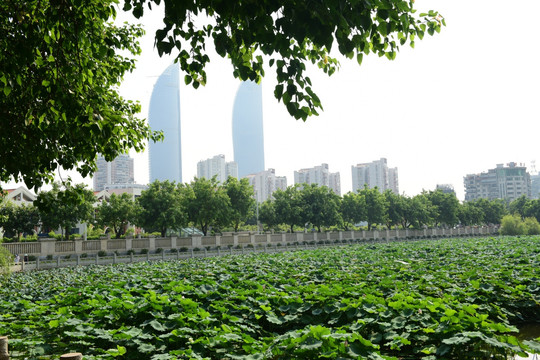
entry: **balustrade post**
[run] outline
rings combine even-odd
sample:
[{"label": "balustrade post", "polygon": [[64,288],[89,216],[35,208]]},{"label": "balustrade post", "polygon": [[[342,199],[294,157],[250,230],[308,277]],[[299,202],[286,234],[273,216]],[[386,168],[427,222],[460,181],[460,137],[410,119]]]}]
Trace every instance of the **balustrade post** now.
[{"label": "balustrade post", "polygon": [[8,337],[6,336],[1,336],[0,339],[0,360],[8,360],[10,359],[8,351]]}]

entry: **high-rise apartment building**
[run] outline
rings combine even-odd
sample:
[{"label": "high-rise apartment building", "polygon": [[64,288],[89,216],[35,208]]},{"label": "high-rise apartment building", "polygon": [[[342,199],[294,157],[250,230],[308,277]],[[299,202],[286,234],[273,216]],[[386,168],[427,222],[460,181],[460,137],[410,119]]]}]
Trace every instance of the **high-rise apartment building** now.
[{"label": "high-rise apartment building", "polygon": [[531,175],[531,198],[534,199],[539,199],[540,197],[540,173],[539,173],[535,175]]},{"label": "high-rise apartment building", "polygon": [[496,199],[503,199],[509,203],[523,195],[531,199],[531,178],[524,165],[519,165],[511,161],[506,167],[502,164],[497,164],[496,168],[490,169],[486,172],[478,174],[469,174],[464,177],[465,195],[465,201],[469,201],[483,198],[491,200]]},{"label": "high-rise apartment building", "polygon": [[94,191],[103,191],[107,185],[120,184],[134,184],[134,161],[128,154],[124,154],[120,155],[111,162],[107,162],[104,157],[100,155],[97,160],[97,170],[94,175],[93,180],[93,185]]},{"label": "high-rise apartment building", "polygon": [[241,84],[236,95],[233,111],[232,128],[233,139],[234,159],[238,166],[238,175],[240,178],[263,171],[265,170],[264,155],[263,116],[262,107],[262,86],[250,81],[246,81]]},{"label": "high-rise apartment building", "polygon": [[227,180],[229,176],[236,178],[238,178],[238,165],[234,162],[225,162],[225,155],[217,155],[209,159],[199,161],[197,165],[197,178],[203,178],[210,179],[215,176],[219,183],[223,183]]},{"label": "high-rise apartment building", "polygon": [[334,173],[330,173],[328,164],[323,163],[321,166],[316,166],[312,168],[307,168],[294,171],[294,184],[301,184],[305,183],[310,185],[312,184],[316,184],[320,186],[326,186],[333,190],[334,194],[341,195],[340,178],[339,172]]},{"label": "high-rise apartment building", "polygon": [[268,170],[248,175],[246,177],[254,188],[256,200],[260,203],[267,200],[271,199],[273,192],[279,189],[286,190],[287,186],[287,181],[286,177],[282,176],[275,176],[275,169],[268,169]]},{"label": "high-rise apartment building", "polygon": [[161,130],[164,135],[164,141],[155,143],[149,142],[149,168],[150,182],[156,180],[182,182],[181,145],[180,108],[180,103],[179,64],[172,64],[166,69],[158,79],[155,85],[151,96],[148,119],[150,127],[154,130]]},{"label": "high-rise apartment building", "polygon": [[367,184],[369,188],[377,187],[380,192],[383,192],[388,189],[397,194],[399,193],[398,170],[397,168],[389,168],[387,165],[387,158],[381,158],[381,159],[373,161],[369,163],[364,163],[351,166],[352,178],[352,191],[355,192],[364,188],[365,184]]}]

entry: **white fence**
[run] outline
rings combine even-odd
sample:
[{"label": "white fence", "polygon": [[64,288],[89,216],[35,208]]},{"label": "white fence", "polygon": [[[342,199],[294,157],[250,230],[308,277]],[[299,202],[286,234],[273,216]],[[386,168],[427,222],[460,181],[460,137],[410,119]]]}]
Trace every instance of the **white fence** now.
[{"label": "white fence", "polygon": [[401,240],[467,236],[484,236],[498,234],[498,227],[464,227],[455,229],[389,230],[373,230],[328,232],[320,233],[315,232],[303,233],[259,234],[246,234],[215,236],[196,236],[184,238],[175,237],[159,238],[139,238],[88,240],[60,241],[53,239],[42,239],[36,242],[8,243],[1,244],[13,254],[37,256],[43,257],[73,254],[93,255],[100,252],[124,254],[131,250],[138,252],[144,249],[152,253],[159,249],[165,250],[176,249],[184,250],[221,247],[221,248],[264,245],[284,245],[301,244],[305,242],[311,242],[320,243],[328,241],[336,243],[345,240]]}]

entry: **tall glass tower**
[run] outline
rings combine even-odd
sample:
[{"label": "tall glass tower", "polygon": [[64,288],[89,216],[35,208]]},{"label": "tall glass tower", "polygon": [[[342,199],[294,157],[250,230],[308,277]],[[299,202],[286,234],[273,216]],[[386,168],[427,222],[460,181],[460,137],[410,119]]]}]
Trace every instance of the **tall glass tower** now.
[{"label": "tall glass tower", "polygon": [[241,178],[247,175],[264,171],[265,167],[264,162],[264,143],[263,126],[262,103],[262,87],[251,81],[246,81],[241,84],[237,92],[234,104],[233,113],[233,140],[234,160],[238,165],[238,177]]},{"label": "tall glass tower", "polygon": [[182,182],[181,145],[179,75],[179,68],[178,64],[172,64],[166,69],[158,79],[154,87],[151,97],[149,109],[149,124],[152,130],[161,130],[164,135],[164,141],[155,143],[149,142],[149,168],[150,182],[157,180],[163,181],[167,180],[171,181]]}]

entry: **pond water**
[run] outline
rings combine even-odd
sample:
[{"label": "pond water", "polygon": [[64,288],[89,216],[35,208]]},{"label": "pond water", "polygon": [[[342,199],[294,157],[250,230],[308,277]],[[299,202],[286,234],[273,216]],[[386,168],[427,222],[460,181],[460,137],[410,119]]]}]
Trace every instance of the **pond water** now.
[{"label": "pond water", "polygon": [[[520,329],[518,337],[522,340],[527,340],[534,339],[540,337],[540,323],[534,323],[532,324],[527,324],[520,326]],[[540,355],[534,354],[527,357],[515,357],[514,360],[540,360]]]}]

